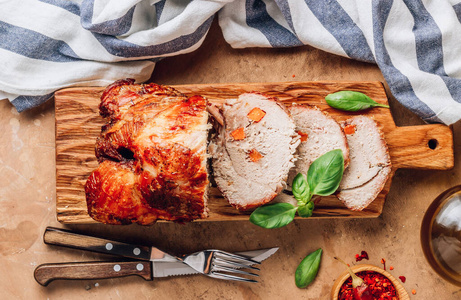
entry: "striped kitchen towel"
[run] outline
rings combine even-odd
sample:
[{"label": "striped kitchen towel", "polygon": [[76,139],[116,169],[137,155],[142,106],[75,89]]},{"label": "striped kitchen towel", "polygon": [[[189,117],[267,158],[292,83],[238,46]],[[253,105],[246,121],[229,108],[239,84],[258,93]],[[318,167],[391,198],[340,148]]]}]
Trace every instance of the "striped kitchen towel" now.
[{"label": "striped kitchen towel", "polygon": [[8,98],[19,112],[39,105],[52,97],[54,91],[64,87],[106,85],[122,77],[131,77],[142,83],[150,77],[156,62],[161,58],[194,51],[202,44],[214,17],[218,17],[226,41],[234,48],[257,47],[289,47],[308,45],[342,56],[377,64],[397,100],[428,122],[456,123],[461,117],[461,0],[213,0],[79,0],[0,0],[0,99]]}]

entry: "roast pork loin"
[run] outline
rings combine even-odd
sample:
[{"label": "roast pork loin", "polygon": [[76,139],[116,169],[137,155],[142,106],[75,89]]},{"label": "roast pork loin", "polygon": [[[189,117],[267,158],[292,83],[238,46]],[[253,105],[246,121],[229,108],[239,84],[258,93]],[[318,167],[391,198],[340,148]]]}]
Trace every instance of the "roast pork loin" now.
[{"label": "roast pork loin", "polygon": [[349,209],[359,211],[367,207],[377,196],[383,188],[391,172],[391,162],[387,146],[382,133],[374,120],[365,116],[356,116],[347,120],[341,124],[345,132],[349,146],[350,152],[350,162],[349,166],[345,171],[339,189],[337,196]]},{"label": "roast pork loin", "polygon": [[[207,166],[207,141],[209,125],[206,99],[200,96],[187,97],[173,88],[154,84],[137,85],[133,80],[121,80],[107,87],[101,96],[100,113],[107,120],[96,143],[96,156],[100,165],[89,177],[85,186],[88,213],[95,220],[109,224],[151,224],[160,219],[182,222],[207,217],[207,197],[209,182]],[[227,100],[221,107],[209,107],[210,112],[218,119],[217,132],[211,139],[208,149],[215,181],[219,189],[230,204],[240,210],[255,208],[273,200],[299,172],[306,174],[311,163],[323,154],[336,148],[343,151],[346,168],[337,196],[351,210],[362,210],[372,202],[382,189],[392,169],[386,143],[375,121],[365,116],[356,116],[339,125],[335,120],[314,107],[294,104],[288,111],[278,100],[259,93],[245,93],[234,99]]]},{"label": "roast pork loin", "polygon": [[241,94],[238,99],[226,100],[221,109],[224,125],[219,128],[219,132],[213,139],[209,147],[209,151],[212,157],[212,163],[214,178],[219,189],[230,204],[240,210],[245,210],[262,205],[270,201],[284,188],[289,171],[294,165],[294,154],[299,143],[299,137],[295,130],[295,124],[282,104],[275,99],[256,93]]},{"label": "roast pork loin", "polygon": [[131,223],[150,224],[160,219],[182,222],[207,217],[207,191],[209,183],[207,173],[206,152],[208,125],[207,101],[200,96],[186,97],[172,88],[155,84],[136,85],[133,80],[121,80],[106,88],[101,98],[100,113],[107,121],[96,144],[96,155],[100,163],[99,167],[90,175],[85,186],[86,197],[89,215],[95,220],[109,224],[127,224]]}]

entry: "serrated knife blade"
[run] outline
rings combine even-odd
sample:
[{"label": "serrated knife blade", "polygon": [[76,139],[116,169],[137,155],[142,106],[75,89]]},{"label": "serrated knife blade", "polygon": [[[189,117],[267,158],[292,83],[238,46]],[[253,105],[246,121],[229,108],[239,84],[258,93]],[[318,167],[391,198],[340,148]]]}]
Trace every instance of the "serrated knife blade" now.
[{"label": "serrated knife blade", "polygon": [[[195,270],[191,267],[179,261],[169,261],[167,262],[163,261],[152,261],[152,270],[154,278],[158,278],[172,276],[199,274],[199,272]],[[238,252],[234,254],[245,256],[251,258],[256,261],[261,262],[268,258],[276,252],[280,248],[276,247],[275,248],[263,249],[250,251]]]}]

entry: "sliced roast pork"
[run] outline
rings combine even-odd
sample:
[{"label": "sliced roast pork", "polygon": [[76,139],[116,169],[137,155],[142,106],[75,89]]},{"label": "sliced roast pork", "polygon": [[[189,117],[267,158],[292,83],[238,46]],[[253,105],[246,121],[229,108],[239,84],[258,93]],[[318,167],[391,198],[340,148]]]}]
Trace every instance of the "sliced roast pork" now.
[{"label": "sliced roast pork", "polygon": [[282,104],[275,99],[256,93],[247,93],[241,95],[236,99],[229,100],[223,104],[221,110],[223,118],[223,124],[209,146],[209,151],[212,156],[212,164],[215,181],[218,187],[230,204],[240,210],[250,209],[264,204],[270,201],[284,188],[289,171],[294,165],[294,154],[299,143],[299,137],[295,130],[295,124]]},{"label": "sliced roast pork", "polygon": [[367,207],[377,196],[383,188],[391,172],[391,163],[387,145],[379,128],[376,122],[370,118],[363,116],[357,116],[347,120],[341,124],[346,135],[350,151],[350,162],[349,166],[345,171],[339,189],[337,196],[349,209],[360,211]]},{"label": "sliced roast pork", "polygon": [[301,142],[297,149],[296,153],[297,159],[295,163],[295,167],[290,170],[287,184],[290,186],[295,176],[299,173],[306,174],[312,162],[324,154],[335,149],[341,149],[344,157],[345,166],[349,165],[349,148],[347,142],[346,137],[342,128],[334,119],[314,106],[304,105],[293,105],[288,109],[296,125],[296,130],[300,137]]}]

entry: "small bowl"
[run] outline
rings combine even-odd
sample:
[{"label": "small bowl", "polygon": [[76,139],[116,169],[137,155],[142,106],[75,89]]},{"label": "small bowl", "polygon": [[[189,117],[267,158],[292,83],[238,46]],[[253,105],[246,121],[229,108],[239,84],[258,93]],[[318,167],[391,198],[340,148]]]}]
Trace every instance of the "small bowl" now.
[{"label": "small bowl", "polygon": [[[399,300],[408,300],[410,299],[408,294],[400,282],[391,275],[391,274],[384,270],[375,266],[367,264],[360,264],[351,267],[352,271],[356,273],[364,271],[373,271],[381,274],[389,279],[392,283],[396,289]],[[341,274],[336,280],[333,286],[331,293],[331,300],[338,300],[339,294],[341,287],[344,283],[350,276],[349,272],[347,270]]]}]

